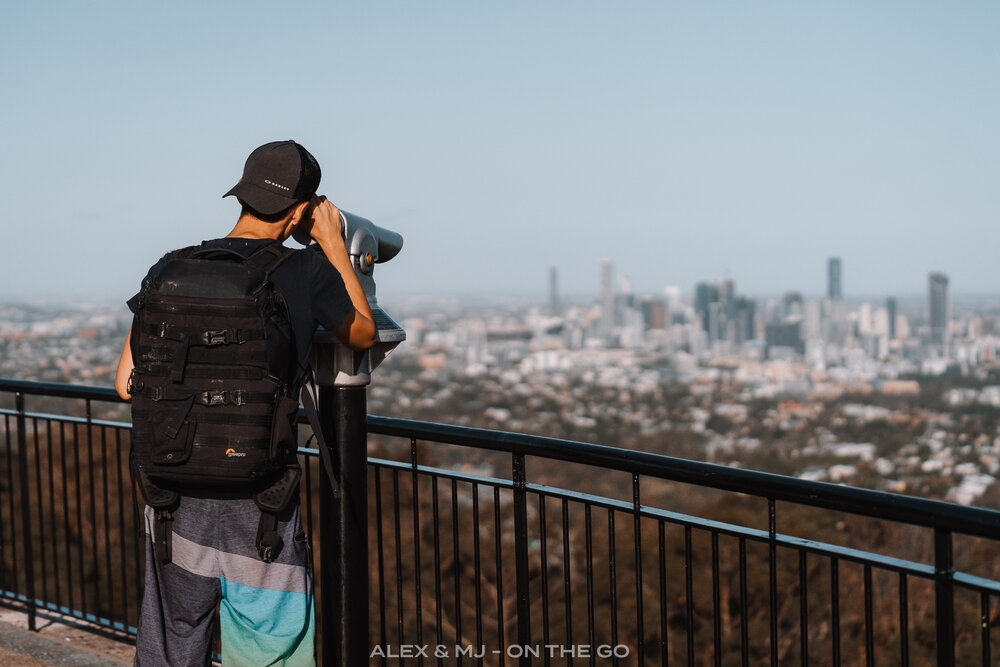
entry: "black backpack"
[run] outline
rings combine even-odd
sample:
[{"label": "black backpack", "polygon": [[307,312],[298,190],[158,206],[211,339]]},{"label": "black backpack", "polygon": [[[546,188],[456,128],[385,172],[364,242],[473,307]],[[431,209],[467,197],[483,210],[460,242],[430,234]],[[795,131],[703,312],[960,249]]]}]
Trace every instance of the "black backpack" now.
[{"label": "black backpack", "polygon": [[257,538],[258,554],[270,563],[283,546],[276,529],[276,513],[285,508],[297,490],[301,472],[296,459],[297,446],[295,424],[301,380],[288,312],[281,294],[269,280],[272,272],[295,252],[277,243],[267,244],[247,257],[233,250],[194,246],[175,251],[155,275],[148,276],[140,291],[130,343],[135,368],[128,384],[132,398],[132,471],[146,503],[155,509],[157,520],[154,542],[159,559],[169,562],[172,513],[182,492],[250,492],[262,512]]}]

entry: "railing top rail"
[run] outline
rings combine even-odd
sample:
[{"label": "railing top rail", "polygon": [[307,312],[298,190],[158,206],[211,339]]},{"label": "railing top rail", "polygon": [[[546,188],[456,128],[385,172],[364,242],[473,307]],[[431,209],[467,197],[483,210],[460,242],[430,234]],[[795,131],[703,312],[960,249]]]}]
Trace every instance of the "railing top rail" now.
[{"label": "railing top rail", "polygon": [[778,500],[995,539],[1000,539],[1000,511],[958,505],[953,503],[879,491],[806,480],[775,474],[741,469],[644,452],[546,437],[369,415],[368,432],[541,457],[611,469]]},{"label": "railing top rail", "polygon": [[[540,436],[368,415],[368,432],[547,458],[588,465],[806,505],[1000,540],[1000,512],[911,496],[813,481],[607,446]],[[115,390],[105,387],[0,379],[0,392],[7,392],[121,402]]]},{"label": "railing top rail", "polygon": [[119,402],[124,402],[119,396],[114,388],[86,385],[79,385],[59,383],[28,381],[0,378],[0,392],[14,392],[26,394]]}]

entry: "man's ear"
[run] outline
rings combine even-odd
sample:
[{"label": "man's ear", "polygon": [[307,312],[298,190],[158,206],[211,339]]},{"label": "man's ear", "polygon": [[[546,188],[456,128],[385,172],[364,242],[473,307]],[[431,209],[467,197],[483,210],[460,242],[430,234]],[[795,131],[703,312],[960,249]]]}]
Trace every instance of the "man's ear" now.
[{"label": "man's ear", "polygon": [[293,207],[283,230],[283,238],[287,239],[300,225],[305,218],[309,202],[300,202]]},{"label": "man's ear", "polygon": [[290,221],[292,230],[293,229],[298,226],[302,221],[306,212],[306,210],[309,206],[310,202],[306,201],[297,204],[293,207],[291,219]]}]

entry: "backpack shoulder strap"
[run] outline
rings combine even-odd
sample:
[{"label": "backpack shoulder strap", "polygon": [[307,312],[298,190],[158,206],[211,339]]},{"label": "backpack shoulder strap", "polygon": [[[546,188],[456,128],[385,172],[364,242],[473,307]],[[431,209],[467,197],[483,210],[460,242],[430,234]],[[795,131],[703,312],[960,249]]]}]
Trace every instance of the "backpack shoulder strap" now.
[{"label": "backpack shoulder strap", "polygon": [[245,259],[247,263],[261,270],[268,276],[279,266],[297,252],[295,249],[288,248],[280,243],[267,244],[257,250]]},{"label": "backpack shoulder strap", "polygon": [[174,259],[188,259],[196,255],[201,250],[200,246],[194,245],[196,246],[189,246],[175,250],[170,253]]},{"label": "backpack shoulder strap", "polygon": [[210,255],[225,254],[244,262],[247,258],[242,254],[234,250],[226,248],[198,248],[181,258],[201,258]]}]

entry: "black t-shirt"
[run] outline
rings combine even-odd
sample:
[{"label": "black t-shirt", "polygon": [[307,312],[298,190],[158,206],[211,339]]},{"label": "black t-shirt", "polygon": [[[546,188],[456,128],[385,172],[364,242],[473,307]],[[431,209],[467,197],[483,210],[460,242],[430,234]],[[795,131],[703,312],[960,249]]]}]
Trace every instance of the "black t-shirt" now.
[{"label": "black t-shirt", "polygon": [[[354,309],[340,273],[332,265],[316,244],[297,251],[277,268],[271,276],[271,280],[284,297],[288,310],[300,367],[304,367],[308,360],[308,354],[313,334],[319,325],[330,331],[339,328]],[[247,257],[266,244],[279,242],[272,239],[221,238],[201,242],[203,248],[222,248],[234,250]],[[147,276],[156,274],[170,258],[169,252],[149,269]],[[130,311],[135,313],[139,292],[127,301]]]}]

